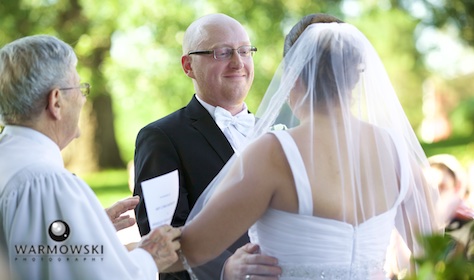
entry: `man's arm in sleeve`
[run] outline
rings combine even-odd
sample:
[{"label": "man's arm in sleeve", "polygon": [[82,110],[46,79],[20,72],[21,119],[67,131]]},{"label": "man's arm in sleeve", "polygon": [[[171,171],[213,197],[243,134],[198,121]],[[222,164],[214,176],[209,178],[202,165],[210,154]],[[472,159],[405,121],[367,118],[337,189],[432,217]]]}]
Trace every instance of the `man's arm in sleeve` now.
[{"label": "man's arm in sleeve", "polygon": [[142,182],[173,171],[177,169],[180,177],[180,186],[178,204],[175,213],[186,213],[186,217],[183,219],[175,215],[171,224],[174,226],[182,226],[190,210],[188,205],[186,188],[183,185],[182,173],[180,169],[180,159],[171,139],[168,137],[164,131],[157,127],[151,127],[149,126],[142,129],[137,136],[134,161],[135,179],[134,195],[140,195],[140,201],[135,209],[135,213],[139,229],[142,236],[148,233],[150,229],[144,198],[141,186]]}]

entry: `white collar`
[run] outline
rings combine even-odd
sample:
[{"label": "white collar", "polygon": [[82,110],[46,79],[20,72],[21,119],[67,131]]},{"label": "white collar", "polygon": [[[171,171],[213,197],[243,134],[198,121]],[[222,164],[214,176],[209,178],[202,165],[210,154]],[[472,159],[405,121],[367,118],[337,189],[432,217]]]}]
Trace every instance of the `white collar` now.
[{"label": "white collar", "polygon": [[[195,94],[196,98],[205,109],[207,110],[214,120],[215,120],[214,112],[215,112],[216,107],[209,104],[204,101],[197,96],[199,95]],[[235,115],[242,114],[248,114],[248,108],[245,102],[244,101],[242,111]]]},{"label": "white collar", "polygon": [[13,136],[16,137],[20,137],[28,141],[32,141],[39,146],[41,146],[42,152],[47,153],[51,156],[50,159],[63,166],[64,162],[58,145],[51,139],[47,136],[40,132],[34,129],[28,127],[13,125],[6,125],[3,130],[0,134],[0,142],[3,137]]}]

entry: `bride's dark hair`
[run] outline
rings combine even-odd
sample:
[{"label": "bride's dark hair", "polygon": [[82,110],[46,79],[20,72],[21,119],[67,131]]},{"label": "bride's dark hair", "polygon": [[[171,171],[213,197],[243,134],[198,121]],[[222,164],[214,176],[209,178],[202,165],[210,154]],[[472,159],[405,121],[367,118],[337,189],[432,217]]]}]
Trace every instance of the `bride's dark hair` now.
[{"label": "bride's dark hair", "polygon": [[339,23],[343,23],[345,22],[333,16],[325,14],[320,13],[311,14],[306,16],[299,21],[290,31],[285,38],[283,56],[285,56],[288,51],[293,45],[300,36],[303,31],[311,24],[316,23],[332,23],[334,22]]},{"label": "bride's dark hair", "polygon": [[[343,92],[348,93],[352,90],[359,78],[359,70],[361,63],[361,54],[355,45],[352,36],[333,36],[332,30],[324,30],[318,37],[319,39],[315,42],[318,46],[315,50],[317,54],[310,56],[312,57],[307,63],[300,75],[301,81],[310,88],[313,94],[305,96],[313,99],[312,103],[317,106],[321,105],[326,106],[328,102],[333,102],[338,100],[343,97],[339,95],[337,86],[343,87]],[[322,14],[311,14],[303,18],[293,27],[285,38],[284,55],[288,52],[308,26],[315,24],[345,23],[343,21],[333,16]],[[334,62],[343,63],[339,65],[338,70],[334,69]]]}]

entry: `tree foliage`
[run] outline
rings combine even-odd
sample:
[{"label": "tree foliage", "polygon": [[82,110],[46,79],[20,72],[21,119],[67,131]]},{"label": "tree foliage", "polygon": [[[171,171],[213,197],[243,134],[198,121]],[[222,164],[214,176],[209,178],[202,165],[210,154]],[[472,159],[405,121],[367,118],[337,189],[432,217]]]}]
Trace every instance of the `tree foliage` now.
[{"label": "tree foliage", "polygon": [[[229,0],[138,0],[134,1],[116,0],[5,0],[0,3],[0,46],[23,36],[44,33],[57,36],[73,46],[79,58],[78,70],[83,80],[92,83],[92,93],[82,113],[81,126],[83,133],[80,139],[73,142],[64,154],[70,168],[78,172],[123,166],[123,162],[133,158],[134,142],[139,129],[148,123],[186,105],[194,91],[191,80],[185,76],[181,68],[181,42],[185,29],[192,21],[206,14],[217,12],[228,14],[243,23],[250,35],[252,43],[259,48],[254,57],[255,67],[255,80],[247,101],[250,110],[255,111],[281,59],[284,36],[301,17],[310,13],[326,13],[334,15],[359,27],[374,45],[381,57],[403,105],[415,127],[421,120],[421,87],[425,72],[415,45],[414,31],[420,21],[409,13],[410,9],[400,1],[351,1],[264,0],[260,1],[246,0],[237,1]],[[359,14],[345,14],[342,7],[349,2],[357,3]]]},{"label": "tree foliage", "polygon": [[105,86],[105,78],[102,71],[96,71],[101,68],[104,59],[108,56],[110,48],[110,35],[115,26],[109,24],[101,25],[101,17],[94,20],[90,19],[84,11],[84,3],[77,0],[39,1],[30,0],[18,1],[9,0],[1,2],[0,9],[0,16],[2,22],[0,46],[20,37],[42,33],[57,36],[74,47],[80,61],[78,69],[83,79],[89,81],[93,86],[94,94],[85,108],[82,120],[83,136],[79,141],[75,141],[71,146],[65,149],[64,154],[66,162],[74,169],[87,171],[96,170],[102,167],[122,167],[123,165],[118,146],[115,139],[114,123],[112,111],[112,101]]},{"label": "tree foliage", "polygon": [[461,39],[471,46],[474,46],[474,1],[470,0],[443,0],[439,1],[429,0],[423,0],[424,7],[427,9],[427,14],[423,20],[426,25],[434,26],[442,29],[447,24],[452,24],[457,28]]}]

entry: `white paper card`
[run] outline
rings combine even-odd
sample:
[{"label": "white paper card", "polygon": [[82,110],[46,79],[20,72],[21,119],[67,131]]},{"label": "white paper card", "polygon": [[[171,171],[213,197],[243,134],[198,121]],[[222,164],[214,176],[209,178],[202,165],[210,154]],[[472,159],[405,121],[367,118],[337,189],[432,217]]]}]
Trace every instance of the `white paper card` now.
[{"label": "white paper card", "polygon": [[177,204],[179,193],[179,184],[178,169],[169,173],[147,180],[142,182],[142,190],[145,202],[146,209],[150,227],[150,230],[165,224],[170,224]]}]

